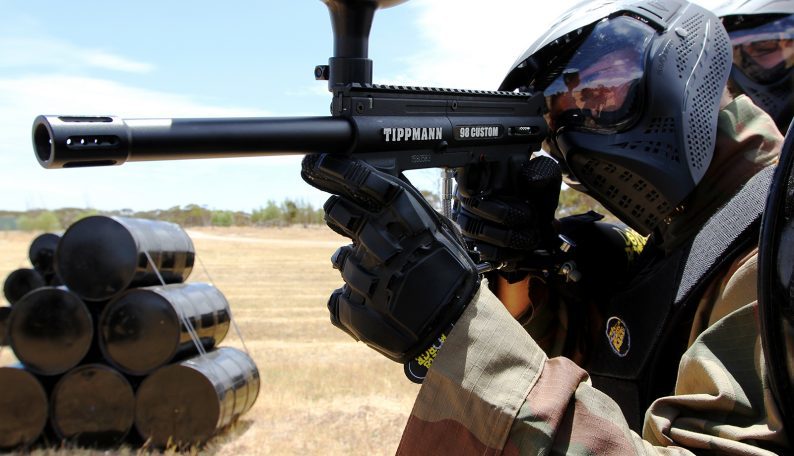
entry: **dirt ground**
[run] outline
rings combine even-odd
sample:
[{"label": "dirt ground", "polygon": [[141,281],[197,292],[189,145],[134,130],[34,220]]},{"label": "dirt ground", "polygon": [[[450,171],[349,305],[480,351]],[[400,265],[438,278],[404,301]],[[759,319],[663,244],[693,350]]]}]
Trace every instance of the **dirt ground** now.
[{"label": "dirt ground", "polygon": [[[386,359],[329,324],[326,302],[330,292],[342,283],[337,272],[330,267],[330,255],[346,241],[325,227],[259,228],[204,228],[187,230],[195,245],[199,260],[189,280],[196,282],[212,282],[227,298],[248,350],[261,372],[261,388],[256,404],[234,424],[197,451],[203,454],[272,454],[276,455],[311,454],[377,455],[394,453],[418,389],[404,378],[401,366]],[[30,267],[27,257],[28,244],[38,233],[0,232],[0,279],[18,267]],[[231,330],[221,345],[242,348],[242,340]],[[89,454],[81,449],[36,450],[40,454]],[[0,365],[14,362],[13,356],[8,348],[0,351]],[[120,453],[137,453],[136,448],[123,448]]]}]

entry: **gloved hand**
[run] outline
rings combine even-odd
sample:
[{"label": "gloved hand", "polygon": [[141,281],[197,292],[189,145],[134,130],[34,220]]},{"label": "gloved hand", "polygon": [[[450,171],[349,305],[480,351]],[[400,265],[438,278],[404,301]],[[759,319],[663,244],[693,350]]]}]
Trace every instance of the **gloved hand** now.
[{"label": "gloved hand", "polygon": [[554,225],[554,214],[558,203],[562,178],[559,167],[553,159],[539,155],[513,170],[508,180],[510,184],[497,191],[481,192],[476,189],[483,188],[480,175],[488,170],[482,168],[489,165],[472,165],[459,170],[457,177],[459,206],[456,210],[456,220],[468,242],[479,252],[481,260],[496,263],[505,263],[501,271],[512,272],[520,261],[536,250],[553,248],[556,241]]},{"label": "gloved hand", "polygon": [[324,205],[326,224],[336,232],[352,240],[353,244],[339,248],[332,258],[333,266],[340,271],[345,284],[333,292],[328,303],[333,324],[393,360],[405,363],[430,347],[444,330],[458,318],[479,287],[479,275],[453,225],[433,210],[416,189],[406,182],[382,172],[361,161],[327,154],[306,155],[302,164],[302,177],[310,185],[333,194]]}]

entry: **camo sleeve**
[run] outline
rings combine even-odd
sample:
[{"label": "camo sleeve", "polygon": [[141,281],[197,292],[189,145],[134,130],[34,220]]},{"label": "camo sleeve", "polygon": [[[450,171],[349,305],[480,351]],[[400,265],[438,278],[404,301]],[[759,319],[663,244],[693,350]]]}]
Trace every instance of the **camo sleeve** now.
[{"label": "camo sleeve", "polygon": [[760,448],[783,448],[786,444],[779,417],[766,384],[764,364],[757,327],[755,296],[755,263],[753,254],[733,266],[729,278],[714,285],[703,305],[704,330],[692,342],[681,362],[675,395],[657,400],[646,415],[643,437],[631,431],[616,403],[591,386],[587,373],[567,358],[548,358],[522,327],[515,321],[485,285],[456,325],[436,359],[420,391],[397,452],[406,455],[429,454],[690,454],[706,450],[729,454],[762,455],[776,453]]}]

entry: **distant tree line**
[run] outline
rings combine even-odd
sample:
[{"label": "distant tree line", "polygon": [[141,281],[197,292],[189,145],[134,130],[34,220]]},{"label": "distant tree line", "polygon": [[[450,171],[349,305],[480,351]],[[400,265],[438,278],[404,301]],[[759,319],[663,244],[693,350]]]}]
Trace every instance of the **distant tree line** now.
[{"label": "distant tree line", "polygon": [[[169,221],[185,227],[208,226],[226,227],[231,226],[270,226],[281,227],[295,225],[312,225],[323,224],[323,210],[301,200],[287,199],[279,203],[269,199],[265,205],[250,212],[210,209],[204,206],[192,204],[184,206],[176,206],[168,209],[144,211],[135,211],[128,209],[109,211],[75,208],[64,208],[52,210],[31,210],[23,212],[0,211],[0,230],[51,231],[63,230],[79,219],[98,214],[143,218]],[[592,198],[571,189],[563,189],[556,217],[560,217],[594,210],[606,216],[607,220],[616,221],[614,217]],[[442,207],[439,195],[423,190],[423,195],[438,211]]]},{"label": "distant tree line", "polygon": [[7,211],[0,211],[0,230],[51,231],[63,230],[78,220],[94,215],[122,216],[170,221],[185,227],[208,226],[274,226],[311,225],[323,223],[323,208],[315,208],[312,204],[299,200],[287,199],[280,203],[269,201],[264,206],[250,212],[210,209],[206,207],[193,204],[163,209],[144,211],[135,211],[128,209],[105,211],[76,208],[64,208],[51,210]]}]

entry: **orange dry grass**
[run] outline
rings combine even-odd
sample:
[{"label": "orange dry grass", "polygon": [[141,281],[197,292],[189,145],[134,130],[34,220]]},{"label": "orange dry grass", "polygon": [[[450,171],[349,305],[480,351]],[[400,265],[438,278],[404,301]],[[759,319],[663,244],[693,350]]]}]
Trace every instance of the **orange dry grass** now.
[{"label": "orange dry grass", "polygon": [[[205,272],[199,262],[193,272],[190,281],[212,281],[227,297],[248,349],[259,368],[262,381],[258,402],[237,423],[194,452],[221,454],[324,454],[366,455],[394,453],[418,387],[408,382],[402,373],[402,366],[387,360],[362,344],[357,343],[329,323],[325,303],[330,292],[342,283],[338,273],[330,267],[330,256],[345,240],[324,227],[292,227],[283,229],[207,228],[189,230]],[[29,267],[26,257],[29,242],[36,234],[0,231],[0,279],[17,267]],[[89,454],[87,450],[68,448],[35,450],[39,454]],[[231,331],[223,345],[241,347],[240,339]],[[0,365],[14,360],[7,348],[0,356]],[[122,453],[137,453],[135,448],[123,448]]]}]

